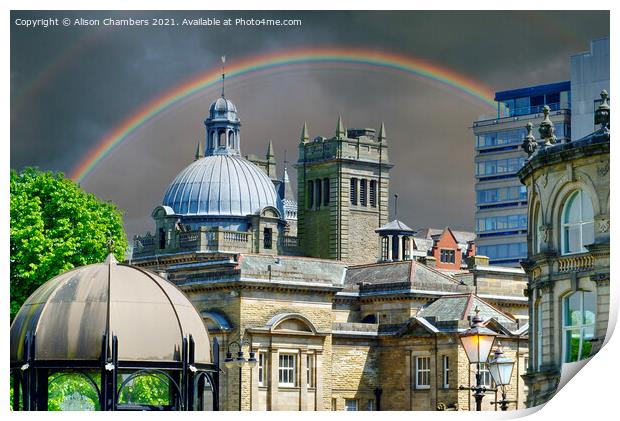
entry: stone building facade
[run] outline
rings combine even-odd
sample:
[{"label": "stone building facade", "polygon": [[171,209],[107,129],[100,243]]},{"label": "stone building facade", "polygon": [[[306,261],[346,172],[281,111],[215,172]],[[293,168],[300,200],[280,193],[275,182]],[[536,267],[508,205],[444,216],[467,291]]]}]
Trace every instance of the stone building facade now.
[{"label": "stone building facade", "polygon": [[609,157],[610,138],[608,93],[603,90],[601,104],[595,114],[595,123],[600,125],[600,129],[580,139],[556,144],[553,125],[547,117],[539,128],[542,144],[535,142],[530,132],[522,145],[530,157],[518,174],[528,191],[528,258],[523,264],[529,279],[528,289],[530,308],[530,359],[525,381],[529,388],[528,405],[533,406],[548,401],[556,391],[563,364],[587,358],[593,355],[600,349],[607,331],[609,304],[609,254],[610,200]]},{"label": "stone building facade", "polygon": [[[299,146],[299,156],[297,164],[298,216],[298,229],[302,254],[310,257],[331,258],[354,264],[375,261],[379,258],[380,246],[375,230],[387,222],[389,194],[389,171],[392,166],[389,162],[386,132],[383,123],[377,136],[374,129],[345,129],[339,117],[335,136],[331,138],[317,137],[311,140],[308,133],[307,124],[303,126]],[[361,249],[358,244],[365,244]]]},{"label": "stone building facade", "polygon": [[[472,409],[471,391],[458,389],[473,384],[472,372],[459,340],[459,332],[468,326],[475,309],[482,311],[486,326],[497,333],[507,354],[515,359],[517,368],[509,389],[511,408],[523,408],[525,392],[520,376],[527,354],[527,300],[523,293],[526,284],[523,270],[490,267],[486,258],[469,256],[459,270],[443,270],[433,263],[432,251],[415,249],[415,232],[398,221],[387,224],[389,173],[385,127],[375,139],[374,129],[346,130],[339,120],[335,138],[309,140],[305,125],[302,132],[298,165],[299,211],[292,212],[294,202],[286,171],[279,186],[272,176],[273,147],[269,147],[265,161],[241,158],[240,125],[236,107],[223,94],[210,107],[204,153],[198,148],[195,161],[180,172],[167,189],[162,203],[152,212],[157,234],[135,237],[132,264],[164,275],[188,296],[201,315],[213,341],[213,359],[220,363],[240,352],[256,359],[256,365],[225,367],[217,387],[221,410],[464,410]],[[392,259],[381,259],[380,252],[386,236],[391,238]],[[485,409],[495,409],[496,393],[489,392]],[[294,218],[298,223],[298,238],[292,228]],[[463,247],[452,241],[451,246],[458,252]]]}]

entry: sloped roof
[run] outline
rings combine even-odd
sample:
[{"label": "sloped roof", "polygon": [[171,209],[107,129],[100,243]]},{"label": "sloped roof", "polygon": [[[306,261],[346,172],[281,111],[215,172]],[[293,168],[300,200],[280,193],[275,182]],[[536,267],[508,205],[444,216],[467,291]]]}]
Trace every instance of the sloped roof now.
[{"label": "sloped roof", "polygon": [[[433,239],[433,237],[439,236],[444,232],[445,228],[443,229],[432,228],[421,228],[416,230],[416,238],[429,239]],[[475,233],[467,231],[460,231],[454,230],[450,228],[450,230],[459,244],[467,244],[467,242],[475,240]]]},{"label": "sloped roof", "polygon": [[447,275],[416,261],[407,261],[355,266],[350,266],[347,271],[345,282],[345,291],[359,291],[368,294],[399,290],[423,290],[449,293],[468,292],[468,288]]},{"label": "sloped roof", "polygon": [[401,231],[413,233],[416,232],[413,230],[401,221],[400,221],[396,219],[390,222],[375,230],[375,232],[394,231]]},{"label": "sloped roof", "polygon": [[473,293],[469,294],[454,295],[441,297],[426,307],[420,310],[418,317],[435,317],[437,321],[460,320],[467,320],[469,316],[474,317],[476,308],[480,309],[480,315],[485,322],[493,318],[503,325],[511,325],[516,323],[516,319],[498,309]]}]

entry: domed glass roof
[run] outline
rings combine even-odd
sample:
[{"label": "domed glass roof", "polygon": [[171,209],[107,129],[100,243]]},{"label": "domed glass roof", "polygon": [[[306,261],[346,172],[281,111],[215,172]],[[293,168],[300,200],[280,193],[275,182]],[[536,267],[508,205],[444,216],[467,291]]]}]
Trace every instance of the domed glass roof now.
[{"label": "domed glass roof", "polygon": [[200,363],[211,363],[209,338],[202,319],[188,298],[175,286],[156,274],[134,267],[118,263],[111,254],[104,263],[85,266],[66,272],[48,281],[36,290],[21,307],[10,328],[10,362],[24,360],[24,338],[29,331],[36,335],[36,360],[97,360],[101,357],[103,335],[107,332],[109,337],[115,335],[118,339],[119,360],[129,361],[180,362],[183,338],[192,335],[195,345],[195,362]]},{"label": "domed glass roof", "polygon": [[233,155],[212,155],[195,161],[179,173],[168,188],[164,196],[163,205],[171,207],[177,215],[218,216],[245,216],[258,213],[267,206],[271,206],[282,212],[277,193],[273,183],[265,173],[255,165],[242,157]]}]

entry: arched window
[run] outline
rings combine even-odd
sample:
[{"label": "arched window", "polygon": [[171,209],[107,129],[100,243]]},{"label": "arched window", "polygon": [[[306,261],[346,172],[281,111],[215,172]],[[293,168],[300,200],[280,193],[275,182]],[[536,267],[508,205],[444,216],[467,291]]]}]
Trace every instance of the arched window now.
[{"label": "arched window", "polygon": [[357,193],[358,185],[358,179],[356,178],[351,178],[350,181],[350,202],[353,206],[358,204],[358,191]]},{"label": "arched window", "polygon": [[218,147],[226,147],[226,131],[224,130],[220,130],[218,134]]},{"label": "arched window", "polygon": [[315,179],[316,200],[316,205],[317,209],[321,207],[322,201],[322,184],[321,179],[317,179],[316,181]]},{"label": "arched window", "polygon": [[562,254],[567,254],[585,252],[586,250],[584,246],[594,242],[594,214],[592,202],[590,198],[585,192],[578,190],[571,195],[566,202],[562,214]]},{"label": "arched window", "polygon": [[541,205],[539,203],[536,208],[535,215],[534,238],[533,240],[535,253],[540,253],[542,250],[544,238],[541,231],[543,224]]},{"label": "arched window", "polygon": [[360,182],[360,205],[366,207],[367,205],[367,180],[365,179],[361,179]]},{"label": "arched window", "polygon": [[587,291],[577,291],[567,296],[563,299],[563,362],[572,362],[581,360],[587,358],[591,355],[592,347],[592,340],[595,336],[596,309],[595,308],[595,296],[593,292]]}]

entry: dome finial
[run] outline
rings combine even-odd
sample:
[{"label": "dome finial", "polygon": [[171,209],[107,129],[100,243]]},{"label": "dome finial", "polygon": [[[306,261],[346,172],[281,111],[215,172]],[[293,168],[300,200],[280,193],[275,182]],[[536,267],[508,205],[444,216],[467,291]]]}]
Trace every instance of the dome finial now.
[{"label": "dome finial", "polygon": [[601,103],[595,112],[595,124],[601,124],[601,130],[609,129],[610,115],[610,107],[608,101],[608,93],[606,90],[602,90],[600,94],[601,99]]},{"label": "dome finial", "polygon": [[309,140],[308,129],[307,124],[305,121],[301,132],[300,141],[303,143]]},{"label": "dome finial", "polygon": [[269,139],[267,152],[266,157],[267,159],[275,157],[275,154],[273,146],[272,141],[273,140]]},{"label": "dome finial", "polygon": [[386,136],[385,125],[382,121],[378,136],[378,140],[381,142],[385,140],[386,140],[387,137]]},{"label": "dome finial", "polygon": [[527,133],[521,146],[523,150],[527,153],[528,157],[531,157],[535,152],[538,145],[537,144],[535,138],[532,133],[533,126],[531,122],[528,122],[526,126]]},{"label": "dome finial", "polygon": [[337,125],[336,134],[336,138],[338,139],[342,139],[344,138],[346,133],[345,130],[342,120],[341,115],[339,115]]},{"label": "dome finial", "polygon": [[550,111],[550,107],[546,104],[543,109],[544,118],[540,125],[539,130],[541,140],[545,140],[545,146],[550,146],[556,143],[556,138],[555,133],[554,135],[555,130],[553,122],[549,118]]},{"label": "dome finial", "polygon": [[222,88],[221,97],[224,98],[225,96],[225,63],[226,59],[225,55],[223,55],[221,56],[222,68]]},{"label": "dome finial", "polygon": [[197,160],[205,156],[204,155],[204,154],[202,146],[202,141],[198,140],[195,155],[195,160]]}]

